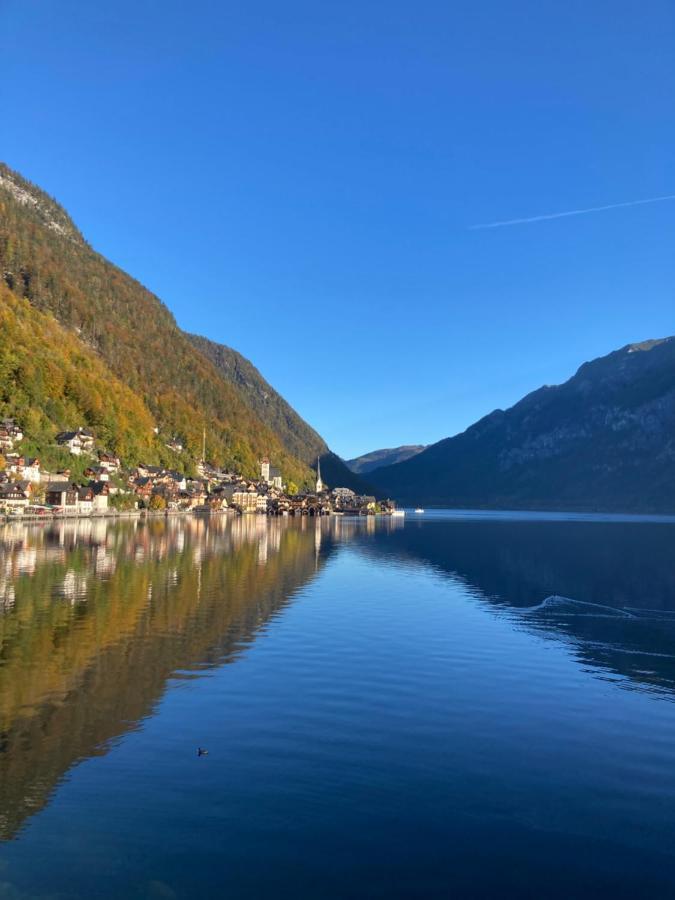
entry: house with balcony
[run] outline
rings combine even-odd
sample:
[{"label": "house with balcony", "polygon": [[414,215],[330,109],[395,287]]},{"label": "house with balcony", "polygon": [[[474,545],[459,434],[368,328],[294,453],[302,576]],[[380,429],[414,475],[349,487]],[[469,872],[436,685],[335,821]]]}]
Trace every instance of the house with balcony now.
[{"label": "house with balcony", "polygon": [[56,442],[60,446],[66,447],[72,455],[78,456],[93,452],[94,448],[94,437],[91,432],[80,427],[77,431],[65,432],[59,433],[56,438]]},{"label": "house with balcony", "polygon": [[22,510],[29,505],[29,495],[18,484],[11,482],[0,484],[0,510],[4,509],[8,511]]},{"label": "house with balcony", "polygon": [[119,470],[121,465],[120,460],[116,455],[107,452],[99,451],[98,455],[100,468],[110,473],[115,473]]},{"label": "house with balcony", "polygon": [[77,513],[78,498],[77,494],[78,488],[69,482],[65,481],[52,481],[47,484],[45,495],[46,503],[60,511],[68,513]]},{"label": "house with balcony", "polygon": [[88,466],[84,471],[85,476],[93,481],[102,481],[109,482],[110,478],[110,470],[104,466],[98,465]]}]

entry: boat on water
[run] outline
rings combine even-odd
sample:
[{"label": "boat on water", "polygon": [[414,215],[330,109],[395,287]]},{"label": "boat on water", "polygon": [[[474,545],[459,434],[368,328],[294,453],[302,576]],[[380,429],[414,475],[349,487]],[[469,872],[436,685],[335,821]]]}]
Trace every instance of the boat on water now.
[{"label": "boat on water", "polygon": [[405,515],[405,511],[401,509],[394,509],[391,513],[392,518],[393,517],[404,517]]},{"label": "boat on water", "polygon": [[414,511],[415,513],[420,514],[424,513],[426,511],[422,508],[416,508]]}]

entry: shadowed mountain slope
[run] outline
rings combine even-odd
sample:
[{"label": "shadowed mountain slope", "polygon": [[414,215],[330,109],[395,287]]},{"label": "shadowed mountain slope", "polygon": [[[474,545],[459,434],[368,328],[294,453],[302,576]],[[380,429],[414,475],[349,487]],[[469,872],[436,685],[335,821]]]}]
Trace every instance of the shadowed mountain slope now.
[{"label": "shadowed mountain slope", "polygon": [[402,502],[450,507],[560,509],[642,512],[675,512],[675,338],[633,344],[583,365],[565,384],[537,389],[507,411],[495,410],[461,434],[439,442],[405,462],[376,470],[369,476],[376,486]]},{"label": "shadowed mountain slope", "polygon": [[399,447],[376,450],[346,461],[346,465],[355,473],[366,474],[384,466],[394,465],[411,458],[426,449],[426,445],[405,445]]}]

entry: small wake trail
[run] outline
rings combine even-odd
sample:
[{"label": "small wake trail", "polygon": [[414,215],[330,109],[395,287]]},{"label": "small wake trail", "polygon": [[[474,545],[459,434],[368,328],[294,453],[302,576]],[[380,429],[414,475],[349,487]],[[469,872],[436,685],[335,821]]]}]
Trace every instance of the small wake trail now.
[{"label": "small wake trail", "polygon": [[[607,605],[577,600],[559,595],[551,595],[538,604],[521,610],[522,615],[530,615],[537,612],[554,610],[561,612],[567,605],[578,609],[601,610],[604,617],[635,619],[641,618],[629,610],[612,607]],[[593,612],[571,612],[567,615],[586,616],[599,616]]]}]

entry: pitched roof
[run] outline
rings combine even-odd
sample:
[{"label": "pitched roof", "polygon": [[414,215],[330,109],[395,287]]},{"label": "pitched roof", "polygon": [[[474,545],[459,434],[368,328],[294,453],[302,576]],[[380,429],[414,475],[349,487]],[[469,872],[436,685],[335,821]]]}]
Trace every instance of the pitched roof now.
[{"label": "pitched roof", "polygon": [[19,494],[25,497],[25,493],[17,483],[9,482],[4,483],[0,484],[0,496],[9,496]]}]

